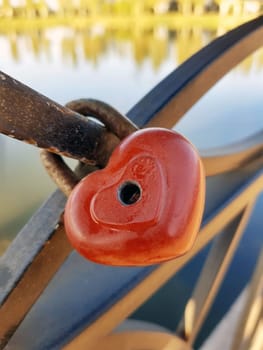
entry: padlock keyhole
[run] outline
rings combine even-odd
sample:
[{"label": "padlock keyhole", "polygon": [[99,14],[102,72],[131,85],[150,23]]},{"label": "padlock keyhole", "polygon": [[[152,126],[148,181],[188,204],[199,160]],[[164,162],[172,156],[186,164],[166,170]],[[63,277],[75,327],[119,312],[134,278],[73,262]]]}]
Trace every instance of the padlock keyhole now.
[{"label": "padlock keyhole", "polygon": [[141,195],[141,189],[138,183],[130,181],[127,181],[120,186],[118,192],[118,198],[120,202],[124,205],[130,205],[134,204],[140,199]]}]

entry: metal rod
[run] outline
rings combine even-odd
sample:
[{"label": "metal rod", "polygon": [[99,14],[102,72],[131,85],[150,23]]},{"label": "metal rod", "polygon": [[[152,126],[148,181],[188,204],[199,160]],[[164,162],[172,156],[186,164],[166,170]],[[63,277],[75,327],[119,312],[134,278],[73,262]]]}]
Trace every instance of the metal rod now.
[{"label": "metal rod", "polygon": [[[133,120],[137,125],[146,124],[149,126],[157,126],[161,125],[167,128],[172,128],[197,101],[229,71],[245,58],[263,45],[263,14],[255,19],[241,25],[215,40],[187,60],[174,72],[153,89],[139,102],[135,105],[131,111],[135,114]],[[147,102],[149,110],[147,116],[143,116],[144,107]]]},{"label": "metal rod", "polygon": [[[183,329],[184,337],[191,346],[193,344],[215,298],[230,263],[245,229],[254,206],[254,199],[242,213],[237,216],[224,230],[222,234],[216,239],[212,246],[193,293],[186,306],[183,323],[184,325]],[[179,327],[178,332],[182,334],[182,323]]]},{"label": "metal rod", "polygon": [[250,283],[248,287],[248,293],[247,300],[241,315],[239,324],[236,331],[231,348],[233,350],[249,350],[255,331],[255,329],[258,324],[258,320],[262,319],[263,305],[263,248],[260,254],[252,277]]},{"label": "metal rod", "polygon": [[72,250],[64,232],[62,222],[60,218],[63,212],[65,203],[65,196],[57,190],[47,201],[34,215],[26,225],[20,232],[4,255],[0,259],[0,349],[2,349],[34,303],[47,285],[50,280]]},{"label": "metal rod", "polygon": [[104,126],[69,109],[58,104],[4,73],[0,71],[0,132],[9,136],[31,144],[38,147],[46,149],[52,152],[68,156],[82,161],[92,165],[97,164],[102,165],[106,164],[109,156],[119,142],[118,138],[107,130]]}]

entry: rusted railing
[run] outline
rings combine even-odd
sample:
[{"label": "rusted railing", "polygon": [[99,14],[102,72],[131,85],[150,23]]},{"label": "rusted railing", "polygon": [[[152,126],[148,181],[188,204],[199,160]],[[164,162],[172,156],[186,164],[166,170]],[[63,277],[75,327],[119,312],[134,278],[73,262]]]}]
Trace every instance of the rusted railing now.
[{"label": "rusted railing", "polygon": [[[191,346],[200,330],[223,279],[253,209],[253,205],[258,195],[263,189],[263,135],[261,130],[257,135],[229,148],[224,148],[202,155],[207,177],[236,169],[246,169],[237,191],[232,191],[230,196],[210,214],[205,216],[195,247],[188,254],[174,261],[170,261],[159,266],[145,270],[143,280],[138,282],[133,288],[112,306],[107,308],[91,325],[74,339],[70,336],[61,342],[69,349],[89,348],[99,336],[107,335],[116,326],[148,298],[215,237],[223,230],[223,234],[214,242],[195,289],[185,309],[185,313],[177,333],[184,339],[186,346]],[[64,208],[65,197],[57,190],[35,214],[18,235],[0,261],[0,329],[1,349],[6,345],[33,305],[72,250],[65,236],[63,223],[60,218]],[[0,131],[44,148],[79,159],[93,165],[104,165],[113,149],[119,142],[118,138],[101,125],[51,101],[11,78],[1,72],[0,77]],[[261,16],[219,38],[192,57],[165,79],[128,112],[128,117],[139,126],[161,126],[170,128],[227,72],[263,44],[263,17]]]}]

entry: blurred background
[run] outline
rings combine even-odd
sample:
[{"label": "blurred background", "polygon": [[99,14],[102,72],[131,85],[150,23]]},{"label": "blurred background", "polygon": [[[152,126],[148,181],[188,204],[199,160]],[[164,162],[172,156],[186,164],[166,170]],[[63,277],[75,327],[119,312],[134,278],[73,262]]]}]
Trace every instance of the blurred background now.
[{"label": "blurred background", "polygon": [[[106,101],[124,113],[139,99],[161,80],[190,56],[217,37],[234,27],[255,17],[263,12],[263,2],[259,0],[115,0],[1,0],[0,4],[0,69],[52,99],[63,104],[76,98],[91,97]],[[176,128],[190,139],[200,150],[230,143],[254,133],[263,127],[263,48],[249,57],[226,76],[204,97],[190,110]],[[0,183],[0,256],[34,211],[55,188],[53,184],[46,174],[40,162],[37,149],[7,137],[0,135],[0,158],[1,162]]]}]

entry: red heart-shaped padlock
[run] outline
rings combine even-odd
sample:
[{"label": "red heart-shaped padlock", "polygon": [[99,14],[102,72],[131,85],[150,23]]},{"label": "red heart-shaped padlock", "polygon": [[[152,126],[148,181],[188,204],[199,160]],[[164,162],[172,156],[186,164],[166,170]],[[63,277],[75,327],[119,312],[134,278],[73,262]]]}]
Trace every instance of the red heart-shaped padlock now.
[{"label": "red heart-shaped padlock", "polygon": [[100,263],[112,265],[147,265],[157,263],[180,256],[189,250],[192,246],[199,228],[203,211],[205,186],[204,174],[201,162],[195,148],[186,139],[176,132],[159,128],[150,128],[137,131],[122,141],[113,153],[106,168],[95,172],[84,178],[73,190],[66,205],[65,216],[65,226],[68,237],[72,244],[80,254],[89,259]]}]

